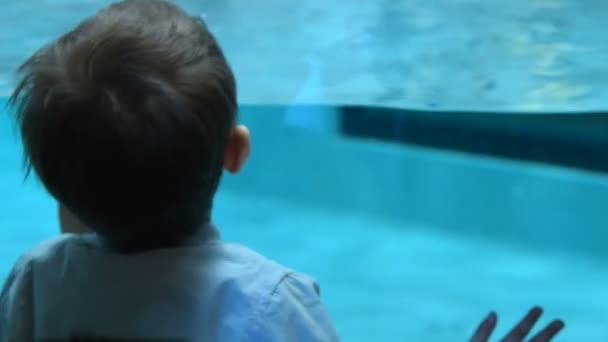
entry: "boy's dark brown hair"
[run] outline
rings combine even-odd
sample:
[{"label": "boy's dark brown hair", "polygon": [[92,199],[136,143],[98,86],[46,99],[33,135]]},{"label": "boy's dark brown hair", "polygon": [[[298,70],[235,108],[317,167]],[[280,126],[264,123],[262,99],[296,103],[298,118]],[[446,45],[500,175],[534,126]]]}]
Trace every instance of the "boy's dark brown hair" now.
[{"label": "boy's dark brown hair", "polygon": [[82,221],[119,248],[152,248],[176,244],[195,233],[209,218],[213,198],[221,176],[225,147],[234,124],[237,111],[235,81],[233,74],[218,44],[201,19],[191,17],[174,5],[161,0],[126,0],[103,9],[51,44],[38,51],[19,69],[22,77],[10,101],[15,107],[24,145],[27,171],[32,168],[48,191]]}]

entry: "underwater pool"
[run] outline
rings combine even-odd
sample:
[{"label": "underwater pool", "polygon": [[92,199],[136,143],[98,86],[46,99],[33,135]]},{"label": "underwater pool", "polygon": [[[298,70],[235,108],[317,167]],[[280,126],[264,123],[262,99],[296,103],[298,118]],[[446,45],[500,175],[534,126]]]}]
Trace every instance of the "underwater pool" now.
[{"label": "underwater pool", "polygon": [[[338,134],[292,125],[283,107],[243,106],[241,119],[252,128],[254,151],[251,162],[240,176],[226,176],[217,200],[215,218],[225,239],[242,243],[295,268],[313,274],[321,283],[323,296],[344,341],[464,341],[479,319],[491,309],[500,311],[502,323],[513,322],[533,303],[546,305],[548,316],[561,315],[569,326],[558,341],[604,341],[608,339],[607,320],[608,257],[605,206],[608,201],[608,178],[577,171],[345,138]],[[58,230],[54,203],[32,179],[22,184],[19,147],[4,112],[0,126],[0,192],[6,196],[0,200],[0,278],[4,277],[19,254],[44,239],[56,235]],[[333,117],[326,112],[327,121]]]},{"label": "underwater pool", "polygon": [[[608,49],[599,33],[608,17],[608,3],[591,0],[517,0],[511,1],[453,0],[432,1],[376,0],[354,5],[352,0],[321,1],[241,0],[175,1],[196,14],[204,13],[226,50],[240,80],[241,120],[251,127],[254,153],[242,175],[225,177],[216,204],[215,219],[225,239],[243,243],[291,267],[314,275],[320,281],[323,297],[344,341],[465,341],[476,325],[491,309],[499,312],[501,334],[533,304],[542,304],[548,313],[541,323],[559,315],[568,325],[557,342],[608,341],[608,220],[608,175],[542,164],[419,147],[340,134],[340,111],[331,106],[301,107],[294,104],[378,105],[405,108],[484,110],[500,112],[602,110],[608,106]],[[0,111],[0,208],[0,280],[4,278],[20,252],[58,233],[55,204],[34,179],[23,182],[20,148],[8,114]],[[111,0],[7,0],[0,15],[0,97],[11,93],[14,69],[31,52]]]}]

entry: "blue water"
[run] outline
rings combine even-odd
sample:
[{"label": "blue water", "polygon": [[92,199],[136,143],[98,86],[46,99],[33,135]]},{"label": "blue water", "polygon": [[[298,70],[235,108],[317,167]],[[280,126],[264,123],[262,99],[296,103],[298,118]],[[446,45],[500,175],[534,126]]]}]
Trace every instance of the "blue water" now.
[{"label": "blue water", "polygon": [[[174,0],[195,15],[205,13],[209,25],[216,33],[239,77],[241,102],[259,104],[283,104],[295,101],[323,103],[377,104],[404,107],[502,110],[577,110],[604,109],[608,104],[608,72],[605,66],[608,50],[602,34],[608,17],[608,2],[598,0],[377,0],[354,3],[350,0],[335,0],[330,3],[324,0],[289,1],[279,0]],[[0,19],[0,94],[9,93],[13,81],[10,73],[30,53],[111,1],[107,0],[4,0]],[[297,97],[313,70],[310,60],[316,60],[322,86],[309,96]]]},{"label": "blue water", "polygon": [[[502,314],[501,333],[532,304],[545,304],[548,316],[559,315],[567,321],[568,327],[559,341],[606,341],[608,337],[607,258],[604,207],[608,200],[608,180],[600,176],[559,169],[360,141],[351,141],[330,133],[288,124],[288,108],[244,107],[242,111],[243,121],[252,128],[254,152],[251,162],[240,176],[226,176],[217,199],[215,217],[225,239],[245,244],[291,267],[315,275],[322,287],[322,295],[344,341],[464,341],[479,319],[492,308]],[[20,253],[58,232],[54,203],[34,180],[22,183],[20,150],[8,120],[3,114],[0,126],[0,190],[5,196],[0,202],[0,277],[4,276]]]},{"label": "blue water", "polygon": [[[211,1],[177,0],[194,14],[204,13],[224,46],[239,78],[242,120],[252,128],[254,154],[242,175],[225,177],[217,199],[215,217],[225,239],[242,243],[294,268],[314,275],[322,286],[322,295],[344,341],[463,341],[488,310],[497,310],[501,316],[501,333],[533,304],[545,305],[548,319],[554,315],[564,318],[568,326],[558,341],[608,341],[608,214],[608,177],[572,170],[350,139],[337,135],[337,115],[331,108],[288,106],[293,103],[377,104],[394,106],[498,110],[563,110],[604,109],[608,104],[608,77],[605,66],[608,49],[598,33],[608,18],[607,3],[593,0],[437,1],[377,0],[354,5],[351,0],[293,2],[277,0],[243,1],[239,0]],[[4,277],[20,253],[58,232],[55,203],[33,178],[24,183],[19,145],[6,112],[0,118],[0,250],[0,280]],[[7,0],[0,15],[0,94],[7,95],[13,87],[12,70],[31,52],[110,0]]]}]

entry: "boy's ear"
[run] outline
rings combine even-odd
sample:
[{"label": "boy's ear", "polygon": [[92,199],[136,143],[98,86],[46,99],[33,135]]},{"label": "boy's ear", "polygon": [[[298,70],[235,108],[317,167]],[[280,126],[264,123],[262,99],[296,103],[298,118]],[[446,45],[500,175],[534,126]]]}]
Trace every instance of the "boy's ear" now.
[{"label": "boy's ear", "polygon": [[251,148],[250,143],[250,134],[248,128],[242,125],[237,125],[234,129],[225,150],[224,163],[224,168],[231,173],[238,173],[242,168],[249,157]]}]

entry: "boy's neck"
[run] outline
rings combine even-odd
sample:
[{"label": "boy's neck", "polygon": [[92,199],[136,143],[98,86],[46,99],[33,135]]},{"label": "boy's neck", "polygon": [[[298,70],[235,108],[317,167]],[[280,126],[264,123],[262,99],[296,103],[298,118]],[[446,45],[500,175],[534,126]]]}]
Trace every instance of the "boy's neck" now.
[{"label": "boy's neck", "polygon": [[190,247],[196,246],[209,241],[221,239],[218,229],[212,223],[206,223],[192,235],[178,240],[167,240],[160,243],[158,241],[150,242],[144,240],[129,242],[122,244],[113,243],[99,234],[95,234],[101,246],[106,249],[126,254],[134,254],[152,251],[159,249]]}]

